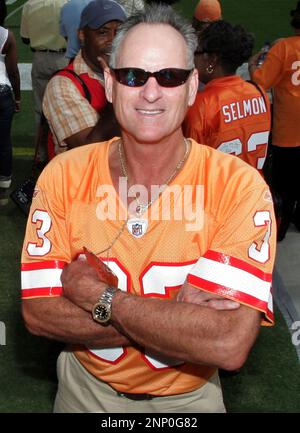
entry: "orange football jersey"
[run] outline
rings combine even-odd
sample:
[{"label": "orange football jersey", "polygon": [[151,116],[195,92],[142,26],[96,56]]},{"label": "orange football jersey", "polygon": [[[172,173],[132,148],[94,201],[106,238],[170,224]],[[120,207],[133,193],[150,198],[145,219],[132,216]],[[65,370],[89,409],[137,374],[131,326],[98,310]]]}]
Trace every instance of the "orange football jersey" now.
[{"label": "orange football jersey", "polygon": [[257,169],[262,170],[266,155],[270,128],[270,106],[267,96],[263,91],[264,97],[254,85],[245,81],[238,76],[229,76],[212,80],[206,85],[203,91],[198,92],[195,103],[189,110],[183,126],[185,136],[190,137],[199,142],[226,153],[234,154]]},{"label": "orange football jersey", "polygon": [[281,147],[293,147],[300,146],[300,130],[299,126],[300,112],[300,36],[298,35],[282,39],[275,43],[269,51],[263,64],[253,72],[253,79],[266,89],[273,89],[273,113],[272,144]]},{"label": "orange football jersey", "polygon": [[[110,146],[115,146],[116,138],[108,142],[92,144],[72,150],[55,158],[44,170],[38,181],[28,221],[22,256],[22,298],[61,296],[63,292],[60,276],[64,266],[80,255],[85,247],[97,254],[109,246],[125,224],[124,228],[111,250],[108,261],[105,253],[99,255],[118,277],[118,287],[123,291],[146,297],[158,297],[164,300],[175,296],[186,279],[195,287],[233,299],[260,311],[270,324],[273,320],[271,286],[272,271],[275,253],[275,223],[271,196],[267,186],[257,171],[238,159],[192,141],[191,151],[183,169],[140,218],[130,218],[127,222],[126,199],[126,189],[122,183],[118,191],[113,187],[109,170],[108,157]],[[199,387],[212,375],[215,369],[207,366],[189,364],[133,347],[118,347],[101,349],[90,347],[83,347],[75,350],[75,355],[91,374],[108,383],[120,392],[145,393],[156,395],[169,395],[191,391]]]}]

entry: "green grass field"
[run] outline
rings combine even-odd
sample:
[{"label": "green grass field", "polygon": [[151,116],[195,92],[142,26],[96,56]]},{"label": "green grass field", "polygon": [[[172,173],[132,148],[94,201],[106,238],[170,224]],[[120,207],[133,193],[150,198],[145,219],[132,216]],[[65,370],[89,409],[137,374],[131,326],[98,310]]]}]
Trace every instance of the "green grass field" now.
[{"label": "green grass field", "polygon": [[[20,313],[19,293],[20,289],[20,251],[25,229],[26,219],[12,202],[0,208],[0,322],[4,322],[6,329],[6,345],[0,345],[0,412],[50,412],[56,387],[55,366],[56,356],[62,345],[42,338],[32,336],[25,330]],[[276,308],[276,326],[272,328],[263,328],[246,364],[237,375],[222,378],[226,406],[229,412],[300,412],[300,367],[295,349],[292,344],[289,331],[279,311]],[[257,50],[266,41],[291,34],[289,24],[289,12],[296,4],[296,0],[223,0],[222,5],[224,18],[235,23],[243,24],[247,29],[255,34]],[[13,127],[14,156],[14,187],[29,174],[34,140],[34,121],[31,91],[22,91],[22,112],[15,116]],[[22,45],[19,35],[19,25],[23,0],[18,0],[9,7],[9,17],[6,24],[17,36],[20,62],[31,62],[31,53],[27,46]],[[175,6],[190,18],[198,0],[183,0]]]}]

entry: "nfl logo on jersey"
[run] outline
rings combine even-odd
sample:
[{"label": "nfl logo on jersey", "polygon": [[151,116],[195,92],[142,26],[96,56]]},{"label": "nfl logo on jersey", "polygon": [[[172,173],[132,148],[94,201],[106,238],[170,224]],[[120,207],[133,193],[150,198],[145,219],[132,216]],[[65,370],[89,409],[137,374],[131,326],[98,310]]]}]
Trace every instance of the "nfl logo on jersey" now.
[{"label": "nfl logo on jersey", "polygon": [[127,222],[127,227],[130,234],[136,238],[140,238],[141,237],[145,234],[147,230],[148,224],[147,220],[143,219],[129,219]]},{"label": "nfl logo on jersey", "polygon": [[137,223],[133,225],[132,226],[132,235],[136,237],[142,236],[143,232],[142,228],[142,224],[138,223]]}]

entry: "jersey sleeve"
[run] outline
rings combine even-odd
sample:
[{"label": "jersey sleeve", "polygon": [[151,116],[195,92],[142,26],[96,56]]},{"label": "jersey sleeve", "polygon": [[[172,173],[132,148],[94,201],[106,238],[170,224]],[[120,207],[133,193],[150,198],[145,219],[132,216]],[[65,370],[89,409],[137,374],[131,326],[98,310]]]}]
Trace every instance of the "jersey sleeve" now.
[{"label": "jersey sleeve", "polygon": [[62,286],[60,278],[64,266],[71,261],[71,257],[66,226],[66,210],[64,207],[62,197],[62,178],[58,170],[53,170],[53,164],[49,164],[40,176],[36,186],[28,219],[22,253],[21,278],[22,298],[44,297],[59,296],[62,292]]},{"label": "jersey sleeve", "polygon": [[188,277],[188,282],[192,285],[203,290],[231,299],[262,312],[267,320],[266,325],[274,322],[271,287],[276,245],[276,226],[271,195],[266,185],[263,183],[246,193],[238,199],[230,212],[228,212],[223,222],[219,224],[208,251],[200,258],[192,269]]},{"label": "jersey sleeve", "polygon": [[280,80],[282,76],[283,60],[283,47],[281,43],[278,43],[271,48],[266,57],[264,63],[253,72],[252,79],[260,85],[266,90],[268,90],[273,87],[277,85]]}]

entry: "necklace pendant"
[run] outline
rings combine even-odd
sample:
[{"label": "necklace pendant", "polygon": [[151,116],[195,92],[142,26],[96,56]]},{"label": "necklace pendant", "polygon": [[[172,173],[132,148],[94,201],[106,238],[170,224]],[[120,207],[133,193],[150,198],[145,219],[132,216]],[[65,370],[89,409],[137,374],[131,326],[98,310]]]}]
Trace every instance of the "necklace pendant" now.
[{"label": "necklace pendant", "polygon": [[139,215],[141,215],[142,212],[141,205],[138,205],[136,208],[136,213]]},{"label": "necklace pendant", "polygon": [[146,210],[147,210],[148,206],[140,204],[138,204],[136,208],[136,211],[135,211],[138,216],[142,215]]},{"label": "necklace pendant", "polygon": [[127,221],[127,228],[130,234],[136,238],[138,238],[142,237],[146,233],[148,226],[148,221],[145,219],[136,219],[132,218]]}]

